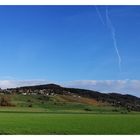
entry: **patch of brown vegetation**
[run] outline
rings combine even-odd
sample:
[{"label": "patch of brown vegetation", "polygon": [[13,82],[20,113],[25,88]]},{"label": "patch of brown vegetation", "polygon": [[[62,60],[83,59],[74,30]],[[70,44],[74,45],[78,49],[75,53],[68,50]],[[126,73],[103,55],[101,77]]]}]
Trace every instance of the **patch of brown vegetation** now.
[{"label": "patch of brown vegetation", "polygon": [[75,102],[87,104],[91,105],[100,106],[106,105],[107,104],[99,101],[97,101],[94,99],[84,97],[73,95],[60,95],[59,98],[62,102],[63,99],[63,101],[68,102]]},{"label": "patch of brown vegetation", "polygon": [[14,107],[15,105],[11,103],[11,96],[6,95],[8,96],[4,95],[1,95],[3,96],[0,96],[0,106],[9,106]]}]

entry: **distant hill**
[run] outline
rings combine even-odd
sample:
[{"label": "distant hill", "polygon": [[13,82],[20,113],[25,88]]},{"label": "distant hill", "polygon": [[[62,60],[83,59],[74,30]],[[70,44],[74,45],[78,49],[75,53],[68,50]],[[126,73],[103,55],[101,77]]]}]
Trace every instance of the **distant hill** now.
[{"label": "distant hill", "polygon": [[44,90],[43,94],[54,93],[52,94],[65,95],[74,95],[89,98],[95,99],[96,101],[104,103],[108,103],[112,106],[119,107],[123,107],[127,109],[129,111],[133,110],[134,111],[140,111],[140,98],[139,98],[135,96],[129,95],[125,95],[118,93],[103,93],[96,91],[89,90],[83,89],[73,88],[61,87],[60,85],[52,84],[45,84],[47,85],[42,85],[28,86],[16,88],[10,89],[7,90],[13,91],[17,93],[26,92],[32,93],[36,92],[40,94],[42,94],[42,92],[40,91]]},{"label": "distant hill", "polygon": [[27,89],[36,90],[49,89],[62,89],[62,87],[58,85],[54,84],[47,84],[45,85],[40,85],[30,86],[26,86],[18,88],[16,89]]}]

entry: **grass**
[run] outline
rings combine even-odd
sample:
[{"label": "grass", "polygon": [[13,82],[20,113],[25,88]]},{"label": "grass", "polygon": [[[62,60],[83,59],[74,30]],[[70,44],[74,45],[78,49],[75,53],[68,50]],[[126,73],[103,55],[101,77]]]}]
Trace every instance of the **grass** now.
[{"label": "grass", "polygon": [[[121,109],[116,109],[119,111],[113,112],[114,109],[115,111],[115,107],[110,106],[110,105],[99,103],[93,99],[85,98],[83,97],[79,98],[75,98],[71,96],[66,96],[62,95],[52,96],[47,97],[39,95],[30,95],[26,96],[22,95],[5,95],[8,96],[10,99],[12,104],[16,105],[15,106],[7,107],[9,106],[0,107],[0,112],[52,112],[63,113],[61,112],[68,113],[95,113],[119,113],[123,110]],[[29,105],[32,105],[30,108]]]},{"label": "grass", "polygon": [[62,114],[48,113],[0,113],[0,134],[140,134],[140,116],[139,114],[135,115],[125,114],[127,115],[115,114],[117,115],[107,114],[106,115],[100,114],[68,114],[60,113]]},{"label": "grass", "polygon": [[[140,112],[127,112],[122,108],[117,108],[110,106],[107,104],[98,102],[93,99],[86,98],[82,97],[81,98],[77,98],[70,96],[53,96],[48,98],[40,95],[36,96],[30,95],[31,96],[15,95],[8,95],[15,107],[11,106],[12,107],[0,107],[0,134],[140,134]],[[30,103],[33,105],[29,108]],[[121,114],[121,112],[126,113],[128,114]]]},{"label": "grass", "polygon": [[[104,113],[109,112],[111,113],[114,109],[115,111],[115,107],[109,106],[111,105],[101,103],[94,100],[95,99],[83,98],[85,97],[76,98],[69,96],[60,95],[49,97],[49,100],[47,97],[39,95],[33,96],[35,95],[30,95],[26,96],[22,95],[7,95],[11,100],[12,104],[16,105],[14,106],[16,107],[0,107],[0,111],[23,111],[28,112],[26,111],[33,112],[90,112],[88,111],[95,113]],[[120,112],[122,111],[122,107],[121,109],[117,109],[119,113]],[[28,106],[32,105],[31,106],[31,107]]]}]

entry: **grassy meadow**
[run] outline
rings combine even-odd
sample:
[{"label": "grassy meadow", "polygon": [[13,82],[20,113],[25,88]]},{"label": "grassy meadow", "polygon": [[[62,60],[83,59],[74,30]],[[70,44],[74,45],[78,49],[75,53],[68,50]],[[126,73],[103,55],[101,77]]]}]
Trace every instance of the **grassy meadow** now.
[{"label": "grassy meadow", "polygon": [[2,135],[7,134],[5,135],[12,134],[10,135],[19,134],[27,134],[25,135],[32,134],[36,135],[45,134],[99,134],[140,134],[140,113],[136,112],[127,112],[122,108],[116,108],[108,105],[108,104],[96,102],[95,100],[81,97],[76,99],[72,97],[66,96],[56,96],[48,98],[40,96],[34,96],[12,95],[14,96],[5,97],[15,106],[5,107],[0,106],[0,134]]},{"label": "grassy meadow", "polygon": [[102,134],[140,134],[140,115],[135,115],[130,114],[124,115],[116,114],[118,115],[108,114],[105,115],[101,114],[69,114],[61,113],[57,114],[51,113],[0,113],[0,134],[52,134]]}]

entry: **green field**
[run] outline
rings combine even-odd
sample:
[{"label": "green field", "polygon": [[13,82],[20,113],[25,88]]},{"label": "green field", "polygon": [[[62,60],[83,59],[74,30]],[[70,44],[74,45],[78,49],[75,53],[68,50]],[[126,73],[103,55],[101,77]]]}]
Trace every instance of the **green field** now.
[{"label": "green field", "polygon": [[62,114],[50,113],[0,113],[0,134],[140,134],[140,115],[138,114],[121,115],[121,114],[112,115],[95,114],[74,114],[68,113],[70,114],[66,114],[60,113]]},{"label": "green field", "polygon": [[140,112],[129,112],[123,108],[117,108],[109,105],[109,104],[97,102],[93,99],[83,97],[79,98],[75,98],[71,96],[66,96],[62,95],[56,96],[50,96],[49,98],[42,96],[33,96],[13,95],[4,96],[6,100],[11,103],[12,106],[0,106],[0,134],[31,134],[37,135],[42,134],[100,134],[140,134]]}]

